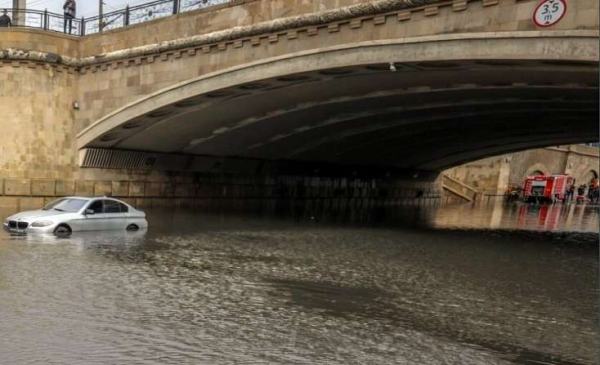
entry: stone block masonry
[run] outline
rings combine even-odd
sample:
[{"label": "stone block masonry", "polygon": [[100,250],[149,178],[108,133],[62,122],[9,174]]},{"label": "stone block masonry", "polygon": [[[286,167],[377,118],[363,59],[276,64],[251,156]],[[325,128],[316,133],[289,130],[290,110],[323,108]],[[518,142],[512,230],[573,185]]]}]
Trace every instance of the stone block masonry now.
[{"label": "stone block masonry", "polygon": [[262,177],[261,176],[213,176],[179,177],[169,181],[158,182],[138,181],[76,181],[20,179],[0,179],[0,207],[11,212],[26,208],[38,209],[46,203],[59,197],[70,195],[85,196],[110,196],[126,200],[139,207],[161,207],[166,205],[188,207],[234,205],[238,207],[264,205],[279,205],[283,202],[293,202],[326,208],[339,207],[369,208],[380,206],[438,204],[440,199],[439,190],[434,183],[410,182],[394,179],[375,179],[287,176]]},{"label": "stone block masonry", "polygon": [[510,186],[521,186],[527,176],[539,174],[549,175],[554,174],[568,174],[576,179],[577,184],[588,184],[592,178],[599,176],[600,169],[599,148],[581,145],[570,145],[531,150],[502,155],[471,162],[442,172],[469,185],[476,189],[485,196],[492,196],[503,195]]}]

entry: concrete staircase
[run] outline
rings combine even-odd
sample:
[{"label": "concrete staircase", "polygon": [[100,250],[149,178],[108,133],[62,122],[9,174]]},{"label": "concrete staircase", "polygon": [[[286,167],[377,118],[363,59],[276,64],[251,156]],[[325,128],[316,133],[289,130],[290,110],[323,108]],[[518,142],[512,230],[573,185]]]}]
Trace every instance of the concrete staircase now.
[{"label": "concrete staircase", "polygon": [[472,202],[476,201],[480,193],[477,189],[445,174],[442,174],[442,187],[445,192],[451,194],[451,195],[467,202]]}]

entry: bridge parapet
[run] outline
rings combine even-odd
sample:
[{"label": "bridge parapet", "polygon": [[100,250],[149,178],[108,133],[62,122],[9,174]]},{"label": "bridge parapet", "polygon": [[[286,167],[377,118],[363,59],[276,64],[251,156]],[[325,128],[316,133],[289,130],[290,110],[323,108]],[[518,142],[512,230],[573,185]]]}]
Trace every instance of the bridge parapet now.
[{"label": "bridge parapet", "polygon": [[[54,32],[37,31],[33,28],[28,32],[19,32],[22,28],[0,28],[0,32],[8,32],[0,44],[1,48],[13,48],[43,52],[46,44],[58,54],[66,56],[57,63],[77,67],[81,67],[161,53],[193,49],[198,52],[219,51],[277,43],[285,39],[292,40],[302,39],[304,34],[319,40],[351,28],[355,42],[361,41],[358,29],[375,25],[375,33],[366,38],[384,39],[446,34],[540,30],[530,19],[536,0],[511,0],[501,2],[497,0],[406,0],[402,1],[380,0],[369,1],[359,0],[346,0],[341,3],[330,1],[307,2],[300,0],[293,0],[294,4],[287,0],[240,0],[142,23],[80,38],[72,37]],[[598,17],[592,16],[599,6],[595,2],[580,0],[560,23],[553,26],[550,30],[598,30]],[[389,32],[389,24],[399,23],[396,30]],[[9,59],[10,55],[2,55],[2,59]],[[12,37],[11,32],[22,33]],[[11,59],[27,60],[16,56]]]}]

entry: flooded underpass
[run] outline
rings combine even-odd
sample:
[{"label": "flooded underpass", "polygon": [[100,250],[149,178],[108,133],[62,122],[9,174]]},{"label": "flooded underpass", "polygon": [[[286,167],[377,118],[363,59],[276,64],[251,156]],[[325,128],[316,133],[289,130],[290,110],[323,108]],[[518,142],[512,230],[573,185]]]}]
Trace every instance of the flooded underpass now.
[{"label": "flooded underpass", "polygon": [[599,362],[598,273],[598,207],[575,205],[548,206],[488,204],[437,208],[397,208],[346,216],[319,214],[284,215],[213,213],[160,209],[148,210],[150,229],[146,232],[112,232],[77,234],[63,240],[50,236],[13,236],[0,232],[0,364],[487,364],[595,364]]}]

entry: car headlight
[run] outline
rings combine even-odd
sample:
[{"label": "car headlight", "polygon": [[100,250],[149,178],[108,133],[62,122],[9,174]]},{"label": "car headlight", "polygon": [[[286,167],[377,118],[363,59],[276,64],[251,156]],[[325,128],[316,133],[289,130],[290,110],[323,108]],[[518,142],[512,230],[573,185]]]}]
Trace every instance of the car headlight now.
[{"label": "car headlight", "polygon": [[37,221],[31,224],[32,227],[44,227],[52,225],[54,223],[51,221]]}]

